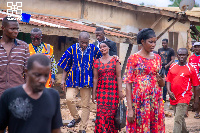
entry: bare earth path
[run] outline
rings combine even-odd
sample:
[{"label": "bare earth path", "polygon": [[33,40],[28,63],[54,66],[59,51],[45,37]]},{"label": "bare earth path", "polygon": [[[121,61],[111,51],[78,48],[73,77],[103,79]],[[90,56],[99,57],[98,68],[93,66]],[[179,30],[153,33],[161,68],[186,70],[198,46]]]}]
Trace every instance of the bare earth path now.
[{"label": "bare earth path", "polygon": [[[194,112],[189,111],[189,116],[190,117],[186,118],[186,124],[188,129],[190,133],[200,133],[200,119],[194,119]],[[165,119],[166,129],[166,133],[172,133],[173,129],[173,124],[174,120],[173,111],[171,110],[169,110],[168,103],[165,103],[165,110],[172,113],[172,117],[166,117]],[[90,103],[91,105],[90,111],[91,109],[90,117],[88,123],[88,127],[86,132],[89,133],[93,133],[95,124],[91,120],[95,118],[96,109],[96,105],[92,103]],[[67,107],[64,99],[61,99],[61,111],[63,120],[72,120],[72,118]],[[62,127],[62,133],[77,133],[78,131],[78,124],[76,127],[72,128],[67,128],[66,126]],[[80,105],[80,100],[81,99],[77,98],[77,106],[79,107]],[[125,128],[120,132],[121,133],[125,133]],[[79,114],[81,114],[81,112],[80,108],[78,108],[79,110]]]}]

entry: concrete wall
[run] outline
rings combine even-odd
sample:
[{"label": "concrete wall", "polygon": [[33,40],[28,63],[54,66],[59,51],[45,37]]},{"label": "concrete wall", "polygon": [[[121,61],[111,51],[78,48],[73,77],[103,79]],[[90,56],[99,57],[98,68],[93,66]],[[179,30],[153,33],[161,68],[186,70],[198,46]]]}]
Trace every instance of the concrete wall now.
[{"label": "concrete wall", "polygon": [[[12,0],[12,1],[14,5],[17,2],[22,2],[22,8],[23,12],[33,12],[43,14],[48,14],[62,16],[74,18],[80,18],[81,14],[81,4],[80,0],[69,0],[71,1],[63,0]],[[1,0],[0,3],[0,9],[8,9],[7,6],[7,2],[10,2],[11,0]]]}]

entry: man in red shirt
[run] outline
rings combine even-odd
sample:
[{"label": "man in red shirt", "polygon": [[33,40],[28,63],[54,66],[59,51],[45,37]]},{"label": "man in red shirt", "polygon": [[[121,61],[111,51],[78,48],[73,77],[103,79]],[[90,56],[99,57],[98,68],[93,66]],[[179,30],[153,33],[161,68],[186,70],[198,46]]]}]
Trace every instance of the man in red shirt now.
[{"label": "man in red shirt", "polygon": [[[194,50],[194,54],[189,58],[189,63],[194,66],[195,66],[195,68],[198,74],[199,80],[200,82],[200,76],[199,78],[200,72],[200,42],[195,42],[193,46]],[[196,112],[195,116],[194,117],[194,118],[199,119],[200,119],[200,117],[199,113],[200,107]]]},{"label": "man in red shirt", "polygon": [[[180,48],[177,53],[178,63],[174,63],[171,65],[166,79],[167,83],[167,88],[170,98],[170,103],[173,107],[175,116],[173,133],[185,133],[189,132],[187,130],[185,121],[184,116],[187,110],[188,105],[192,96],[192,90],[191,92],[192,86],[193,85],[194,86],[194,90],[196,95],[198,94],[199,96],[199,82],[197,74],[194,67],[191,65],[187,63],[188,52],[186,48]],[[198,109],[199,99],[197,98],[195,98],[194,108],[197,109]]]}]

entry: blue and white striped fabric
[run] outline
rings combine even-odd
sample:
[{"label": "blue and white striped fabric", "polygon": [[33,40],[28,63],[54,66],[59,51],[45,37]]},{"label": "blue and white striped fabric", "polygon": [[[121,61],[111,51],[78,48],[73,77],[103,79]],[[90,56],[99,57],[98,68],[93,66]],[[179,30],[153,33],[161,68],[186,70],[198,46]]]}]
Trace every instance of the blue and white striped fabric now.
[{"label": "blue and white striped fabric", "polygon": [[81,49],[78,42],[77,44],[73,44],[72,46],[67,49],[61,58],[58,63],[58,65],[68,73],[68,76],[66,80],[66,87],[72,87],[74,88],[79,87],[83,88],[84,87],[93,87],[93,65],[94,61],[102,56],[101,51],[100,53],[99,48],[92,44],[88,44],[88,45],[87,49],[83,52],[82,53]]}]

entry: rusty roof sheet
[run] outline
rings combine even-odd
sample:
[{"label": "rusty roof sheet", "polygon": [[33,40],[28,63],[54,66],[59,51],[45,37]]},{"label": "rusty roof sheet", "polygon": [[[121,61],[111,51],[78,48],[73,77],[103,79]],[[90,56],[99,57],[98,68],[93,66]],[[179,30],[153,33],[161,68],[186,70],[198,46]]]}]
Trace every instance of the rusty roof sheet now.
[{"label": "rusty roof sheet", "polygon": [[[38,26],[50,27],[65,28],[73,30],[84,31],[86,31],[90,33],[95,33],[96,27],[104,27],[105,34],[109,35],[114,36],[120,37],[133,39],[134,37],[130,35],[127,33],[119,31],[113,28],[108,27],[99,25],[94,23],[84,22],[80,20],[68,18],[57,17],[44,15],[36,14],[31,14],[31,17],[29,23],[26,23],[19,20],[18,22],[21,24],[33,25]],[[0,20],[1,22],[3,18],[9,15],[6,11],[0,11]],[[15,14],[12,16],[20,18],[20,15]]]}]

